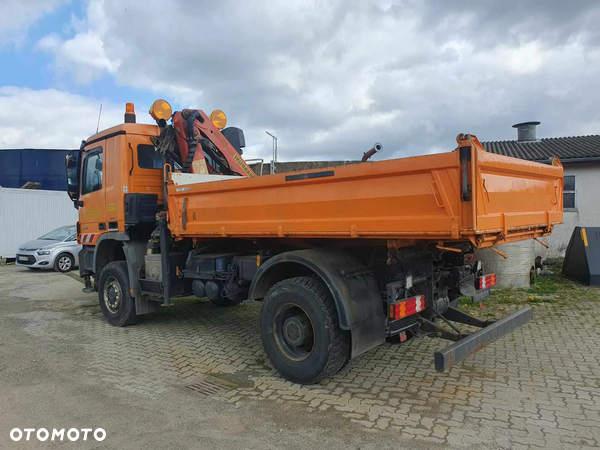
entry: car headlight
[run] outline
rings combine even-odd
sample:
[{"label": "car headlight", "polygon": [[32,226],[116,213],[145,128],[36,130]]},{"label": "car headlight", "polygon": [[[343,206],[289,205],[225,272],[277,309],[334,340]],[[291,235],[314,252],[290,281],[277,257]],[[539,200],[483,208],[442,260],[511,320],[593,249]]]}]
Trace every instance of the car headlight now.
[{"label": "car headlight", "polygon": [[50,251],[46,250],[41,250],[36,252],[38,253],[37,254],[41,256],[44,255],[49,255],[50,253]]}]

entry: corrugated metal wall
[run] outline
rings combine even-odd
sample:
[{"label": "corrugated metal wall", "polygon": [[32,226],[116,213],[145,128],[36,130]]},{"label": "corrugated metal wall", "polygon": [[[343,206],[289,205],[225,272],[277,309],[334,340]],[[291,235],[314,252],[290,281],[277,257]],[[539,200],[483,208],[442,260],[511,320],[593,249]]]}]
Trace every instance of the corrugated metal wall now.
[{"label": "corrugated metal wall", "polygon": [[19,245],[36,238],[54,229],[64,225],[75,225],[78,219],[78,214],[66,192],[56,191],[47,191],[20,189],[0,188],[0,257],[7,258],[14,258]]}]

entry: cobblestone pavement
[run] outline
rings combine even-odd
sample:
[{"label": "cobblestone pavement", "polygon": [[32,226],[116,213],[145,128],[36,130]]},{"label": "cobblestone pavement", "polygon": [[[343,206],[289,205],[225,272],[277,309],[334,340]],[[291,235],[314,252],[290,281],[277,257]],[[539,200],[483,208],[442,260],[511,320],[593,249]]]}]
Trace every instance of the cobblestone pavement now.
[{"label": "cobblestone pavement", "polygon": [[576,309],[541,304],[535,305],[533,322],[474,355],[448,373],[438,374],[433,367],[433,351],[448,345],[444,340],[421,338],[402,345],[384,345],[353,361],[337,375],[314,386],[300,386],[283,380],[270,367],[261,347],[258,332],[259,304],[244,304],[230,309],[219,309],[202,300],[181,299],[163,312],[147,317],[138,325],[121,329],[107,326],[92,297],[74,309],[55,309],[14,314],[12,319],[23,321],[26,333],[45,338],[64,338],[66,325],[72,340],[75,335],[89,356],[80,362],[87,374],[131,393],[149,397],[158,396],[173,385],[184,387],[202,380],[209,380],[224,388],[219,394],[223,400],[239,407],[255,401],[276,409],[285,403],[300,406],[308,414],[321,410],[325,417],[335,417],[375,431],[386,430],[418,444],[442,444],[460,448],[597,448],[600,443],[600,303],[583,303]]}]

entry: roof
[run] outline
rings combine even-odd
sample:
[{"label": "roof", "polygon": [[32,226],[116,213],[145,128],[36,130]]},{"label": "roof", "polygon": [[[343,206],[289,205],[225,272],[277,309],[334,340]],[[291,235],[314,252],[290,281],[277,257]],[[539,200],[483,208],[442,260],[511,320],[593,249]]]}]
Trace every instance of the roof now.
[{"label": "roof", "polygon": [[88,144],[106,138],[121,134],[133,134],[153,136],[158,136],[160,131],[159,127],[155,125],[140,123],[122,123],[101,131],[89,137],[86,141]]},{"label": "roof", "polygon": [[481,142],[486,150],[493,153],[509,156],[532,161],[546,161],[555,156],[559,158],[562,162],[567,162],[575,160],[600,158],[600,135],[589,135],[587,136],[561,137],[555,138],[545,138],[534,141],[497,141]]}]

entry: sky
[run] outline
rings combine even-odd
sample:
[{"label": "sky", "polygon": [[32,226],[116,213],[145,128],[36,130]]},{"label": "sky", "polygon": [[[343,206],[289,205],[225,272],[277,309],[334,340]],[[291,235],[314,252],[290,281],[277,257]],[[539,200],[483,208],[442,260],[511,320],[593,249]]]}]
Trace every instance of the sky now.
[{"label": "sky", "polygon": [[271,140],[266,131],[278,136],[279,161],[357,159],[376,142],[382,142],[384,150],[373,159],[386,159],[453,150],[457,133],[473,133],[483,141],[516,139],[513,123],[538,120],[538,138],[600,133],[600,1],[444,0],[236,0],[3,0],[3,14],[0,18],[0,148],[74,148],[96,131],[101,104],[100,130],[122,122],[125,102],[135,102],[138,122],[152,123],[147,112],[154,99],[165,98],[177,109],[198,108],[208,113],[217,108],[226,112],[229,124],[244,129],[246,140],[245,157],[271,159]]}]

